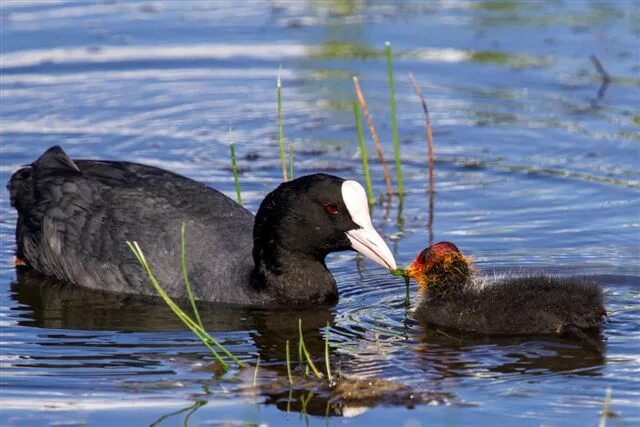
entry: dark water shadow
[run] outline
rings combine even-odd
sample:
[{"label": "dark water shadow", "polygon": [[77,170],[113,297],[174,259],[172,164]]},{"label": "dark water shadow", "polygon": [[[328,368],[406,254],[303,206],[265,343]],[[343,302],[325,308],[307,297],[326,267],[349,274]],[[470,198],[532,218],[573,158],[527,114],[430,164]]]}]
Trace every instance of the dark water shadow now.
[{"label": "dark water shadow", "polygon": [[[161,298],[103,292],[65,283],[42,275],[28,268],[17,268],[17,281],[11,284],[11,297],[21,305],[15,309],[20,311],[18,325],[51,329],[134,332],[154,332],[183,331],[187,329]],[[282,360],[285,341],[297,342],[299,334],[298,323],[301,319],[306,346],[314,354],[322,354],[324,350],[324,339],[319,331],[328,324],[333,326],[334,316],[330,306],[317,306],[312,309],[288,310],[270,310],[251,308],[235,305],[199,302],[198,306],[201,319],[206,330],[211,333],[234,331],[247,331],[255,344],[263,361]],[[191,308],[187,300],[177,301],[185,312],[191,313]]]},{"label": "dark water shadow", "polygon": [[[417,358],[425,362],[419,366],[432,377],[436,373],[439,378],[462,378],[481,368],[485,375],[495,374],[496,378],[509,378],[508,374],[521,375],[538,375],[569,374],[588,376],[602,376],[601,370],[606,364],[606,340],[601,330],[590,331],[588,342],[577,338],[553,336],[476,336],[463,334],[436,326],[422,325],[424,334],[419,344],[415,346],[414,353]],[[471,349],[476,355],[475,359],[467,357]]]}]

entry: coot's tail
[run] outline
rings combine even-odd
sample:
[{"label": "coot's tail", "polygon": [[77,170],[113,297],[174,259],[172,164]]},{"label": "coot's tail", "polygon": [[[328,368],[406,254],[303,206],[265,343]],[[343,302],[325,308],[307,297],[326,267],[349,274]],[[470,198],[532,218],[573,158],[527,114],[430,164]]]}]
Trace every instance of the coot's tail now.
[{"label": "coot's tail", "polygon": [[12,175],[7,185],[10,197],[10,204],[18,211],[18,218],[16,227],[17,257],[24,261],[23,238],[30,228],[39,227],[39,222],[36,206],[37,202],[36,193],[39,180],[52,173],[58,174],[63,173],[76,174],[81,173],[77,166],[59,146],[53,146],[47,150],[34,162],[30,165],[20,169]]}]

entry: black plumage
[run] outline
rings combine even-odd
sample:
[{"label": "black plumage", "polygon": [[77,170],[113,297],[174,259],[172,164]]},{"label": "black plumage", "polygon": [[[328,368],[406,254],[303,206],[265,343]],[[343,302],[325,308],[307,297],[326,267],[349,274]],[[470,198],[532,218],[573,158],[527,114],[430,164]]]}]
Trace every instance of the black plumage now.
[{"label": "black plumage", "polygon": [[[16,229],[17,255],[35,270],[62,280],[95,289],[134,294],[155,294],[143,271],[126,245],[126,240],[138,242],[158,280],[171,296],[182,297],[186,295],[180,267],[180,228],[185,222],[188,271],[196,299],[202,300],[259,305],[328,303],[337,300],[337,284],[325,266],[324,257],[332,251],[352,249],[344,232],[358,227],[352,220],[342,198],[341,189],[344,179],[324,174],[309,175],[281,185],[266,197],[257,214],[254,234],[254,215],[221,193],[193,180],[158,168],[127,162],[84,160],[71,160],[60,147],[52,147],[31,165],[17,171],[11,178],[8,186],[12,205],[19,211]],[[340,215],[327,215],[324,206],[328,202],[340,209]]]},{"label": "black plumage", "polygon": [[489,277],[480,276],[471,265],[469,260],[460,253],[455,245],[447,242],[440,242],[422,252],[408,269],[410,275],[417,281],[421,288],[414,315],[420,321],[464,332],[481,335],[567,335],[583,337],[583,332],[599,328],[606,313],[604,306],[602,289],[597,283],[583,279],[556,277],[540,274],[517,276],[511,274]]}]

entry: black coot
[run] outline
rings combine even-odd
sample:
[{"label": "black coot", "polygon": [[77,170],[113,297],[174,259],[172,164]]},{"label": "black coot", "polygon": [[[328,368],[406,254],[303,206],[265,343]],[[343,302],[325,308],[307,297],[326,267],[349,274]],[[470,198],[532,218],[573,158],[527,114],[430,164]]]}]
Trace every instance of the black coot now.
[{"label": "black coot", "polygon": [[180,230],[182,223],[186,224],[186,247],[188,271],[196,299],[233,303],[262,305],[327,303],[337,300],[337,284],[323,261],[330,252],[352,249],[388,268],[397,267],[388,247],[372,226],[364,189],[357,182],[323,174],[308,175],[283,184],[266,196],[255,216],[222,193],[187,178],[162,169],[129,162],[85,160],[71,160],[59,146],[49,149],[31,165],[14,173],[8,185],[12,204],[18,211],[16,231],[17,257],[35,270],[62,280],[91,288],[133,294],[155,294],[154,290],[124,241],[138,241],[157,278],[171,296],[183,298],[186,294],[180,267]]}]

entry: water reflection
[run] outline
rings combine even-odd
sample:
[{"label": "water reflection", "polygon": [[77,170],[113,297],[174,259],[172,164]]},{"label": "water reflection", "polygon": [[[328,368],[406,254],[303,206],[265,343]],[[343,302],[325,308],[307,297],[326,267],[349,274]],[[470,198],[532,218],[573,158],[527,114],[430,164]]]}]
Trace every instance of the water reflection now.
[{"label": "water reflection", "polygon": [[[519,337],[470,337],[416,323],[407,318],[403,307],[383,302],[390,312],[388,320],[368,318],[366,306],[352,307],[353,315],[337,322],[332,307],[320,307],[312,311],[267,311],[217,304],[202,304],[200,312],[205,326],[210,332],[247,331],[248,338],[235,338],[241,341],[251,340],[254,346],[236,342],[236,355],[250,363],[255,362],[255,351],[259,354],[263,366],[257,375],[258,389],[252,386],[254,371],[252,366],[233,373],[224,380],[226,392],[236,396],[259,395],[264,402],[283,411],[325,416],[342,416],[379,405],[402,405],[410,407],[421,404],[440,405],[465,404],[452,394],[433,391],[448,389],[451,378],[466,381],[478,376],[491,377],[500,382],[508,382],[513,376],[566,374],[599,377],[605,362],[605,345],[595,347],[557,338]],[[18,281],[11,286],[13,298],[19,303],[20,325],[52,329],[139,331],[183,331],[184,327],[160,299],[104,293],[54,281],[25,268],[19,268]],[[328,321],[331,327],[330,361],[337,377],[339,371],[345,375],[342,380],[330,382],[305,376],[293,350],[294,386],[289,384],[285,360],[285,340],[297,343],[299,318],[303,321],[305,344],[320,367],[325,344],[323,330]],[[215,367],[206,362],[199,372],[209,372],[210,376],[190,381],[201,386],[205,392],[195,394],[193,405],[161,417],[157,422],[186,412],[185,420],[209,400],[220,397],[214,390],[220,387],[220,379]],[[162,347],[159,353],[146,356],[145,360],[130,360],[135,366],[167,358]],[[128,381],[126,386],[135,388],[162,387],[161,383],[135,383]],[[90,358],[77,346],[75,355],[60,356],[60,361],[72,358]],[[403,378],[410,374],[410,385],[385,378]],[[39,356],[33,356],[29,366],[36,366]],[[52,364],[48,369],[61,369],[65,366]],[[153,347],[153,343],[145,342],[143,347]],[[167,339],[157,336],[158,344]],[[52,363],[50,355],[43,362]]]}]

